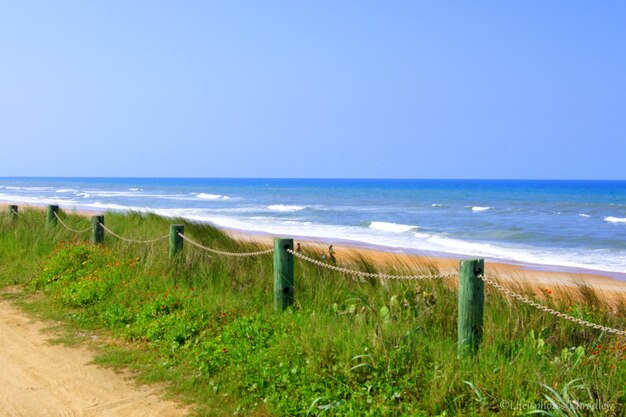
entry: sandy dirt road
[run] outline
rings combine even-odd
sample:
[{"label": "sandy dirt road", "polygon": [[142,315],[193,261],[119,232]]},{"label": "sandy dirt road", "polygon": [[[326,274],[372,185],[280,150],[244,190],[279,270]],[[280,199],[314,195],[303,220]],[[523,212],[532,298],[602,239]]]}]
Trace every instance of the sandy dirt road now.
[{"label": "sandy dirt road", "polygon": [[89,363],[94,355],[85,349],[48,344],[49,337],[41,332],[45,325],[33,321],[7,301],[0,301],[0,416],[15,417],[72,417],[76,416],[93,417],[176,417],[186,415],[186,411],[175,403],[160,399],[155,388],[147,387],[138,387],[130,380],[110,370]]}]

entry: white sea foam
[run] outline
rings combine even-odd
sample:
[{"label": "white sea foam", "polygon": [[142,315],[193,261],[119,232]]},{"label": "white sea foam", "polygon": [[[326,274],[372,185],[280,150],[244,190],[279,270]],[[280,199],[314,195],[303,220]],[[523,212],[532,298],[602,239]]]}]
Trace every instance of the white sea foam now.
[{"label": "white sea foam", "polygon": [[152,194],[140,193],[136,191],[114,191],[92,190],[85,190],[85,192],[77,195],[81,196],[88,195],[94,198],[129,198],[138,199],[151,198],[168,200],[187,201],[191,201],[195,200],[197,196],[191,196],[188,194]]},{"label": "white sea foam", "polygon": [[500,247],[485,243],[471,242],[439,235],[433,235],[426,240],[429,242],[434,250],[442,250],[445,252],[449,252],[477,256],[498,257],[496,258],[510,260],[514,259],[512,250],[501,248]]},{"label": "white sea foam", "polygon": [[605,221],[613,223],[626,223],[626,218],[621,218],[610,216],[609,217],[605,217]]},{"label": "white sea foam", "polygon": [[95,208],[104,210],[125,211],[150,212],[157,212],[157,210],[146,207],[134,206],[130,206],[119,204],[110,203],[94,202],[95,203],[81,204],[80,203],[79,207],[88,208]]},{"label": "white sea foam", "polygon": [[481,212],[486,211],[492,209],[492,207],[484,207],[478,206],[474,206],[470,209],[475,212]]},{"label": "white sea foam", "polygon": [[[393,248],[404,248],[459,255],[474,256],[510,261],[543,265],[557,265],[574,268],[584,268],[620,272],[625,272],[623,262],[618,258],[613,259],[604,256],[599,263],[596,256],[592,257],[586,256],[584,252],[566,251],[547,251],[530,247],[511,245],[497,245],[479,242],[471,242],[444,236],[417,232],[413,234],[383,234],[373,233],[372,229],[354,226],[327,225],[301,221],[283,220],[270,217],[259,217],[251,218],[216,215],[209,211],[200,209],[187,211],[171,210],[170,217],[183,217],[193,220],[209,222],[221,227],[291,236],[305,236],[311,238],[340,239]],[[164,211],[156,210],[157,214],[168,215]]]},{"label": "white sea foam", "polygon": [[590,215],[582,213],[578,215],[581,217],[589,218],[590,216]]},{"label": "white sea foam", "polygon": [[77,196],[85,198],[88,198],[92,196],[88,193],[78,193]]},{"label": "white sea foam", "polygon": [[302,210],[306,208],[305,206],[276,204],[278,205],[271,205],[267,206],[267,209],[280,212],[290,212]]},{"label": "white sea foam", "polygon": [[74,193],[78,191],[74,189],[59,189],[55,191],[57,192],[55,193]]},{"label": "white sea foam", "polygon": [[29,204],[36,205],[53,204],[66,205],[75,205],[77,201],[69,199],[64,198],[40,196],[32,196],[5,194],[0,194],[0,201]]},{"label": "white sea foam", "polygon": [[202,193],[200,193],[196,195],[197,198],[211,200],[225,200],[230,199],[230,197],[222,195],[216,194]]},{"label": "white sea foam", "polygon": [[252,205],[248,206],[237,207],[219,208],[212,208],[211,211],[213,213],[240,214],[251,213],[258,213],[267,212],[267,207],[262,205]]},{"label": "white sea foam", "polygon": [[418,228],[418,226],[407,225],[394,223],[390,222],[371,222],[369,226],[370,229],[378,230],[386,232],[399,233],[407,232]]},{"label": "white sea foam", "polygon": [[443,207],[443,204],[434,203],[430,205],[432,206],[430,207],[438,208]]},{"label": "white sea foam", "polygon": [[559,253],[541,250],[529,247],[524,247],[511,245],[501,246],[497,246],[493,244],[478,242],[472,242],[436,235],[427,239],[431,250],[477,257],[483,257],[501,260],[543,265],[558,265],[575,268],[581,268],[602,269],[601,265],[590,263],[581,263],[580,261],[583,257],[579,254],[567,252]]},{"label": "white sea foam", "polygon": [[9,190],[29,191],[43,191],[50,190],[53,188],[51,187],[27,187],[9,186],[4,187]]},{"label": "white sea foam", "polygon": [[129,188],[129,191],[143,191],[143,189],[141,188]]},{"label": "white sea foam", "polygon": [[121,197],[147,197],[146,195],[142,195],[135,192],[127,191],[114,191],[92,190],[86,190],[87,193],[94,197],[112,198]]},{"label": "white sea foam", "polygon": [[[599,256],[596,252],[592,256],[586,251],[552,249],[548,251],[530,246],[501,243],[472,242],[448,236],[417,232],[409,233],[380,233],[380,230],[358,226],[320,224],[298,219],[281,219],[268,214],[262,215],[242,216],[222,210],[215,210],[203,208],[173,208],[152,209],[144,207],[135,207],[97,202],[88,205],[82,204],[77,207],[129,211],[150,212],[170,218],[182,217],[190,220],[208,222],[220,227],[249,231],[291,236],[303,236],[330,240],[339,239],[392,248],[402,248],[485,258],[544,265],[558,265],[566,267],[592,269],[619,272],[626,272],[622,253],[615,255],[609,253]],[[254,206],[254,210],[258,209],[263,210],[264,206]]]}]

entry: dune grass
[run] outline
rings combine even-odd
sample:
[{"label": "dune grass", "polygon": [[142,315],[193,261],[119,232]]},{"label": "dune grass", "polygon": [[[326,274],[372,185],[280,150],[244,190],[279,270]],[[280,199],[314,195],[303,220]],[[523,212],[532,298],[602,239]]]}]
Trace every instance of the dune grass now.
[{"label": "dune grass", "polygon": [[[438,280],[414,282],[362,280],[296,261],[296,307],[281,313],[273,312],[272,257],[234,258],[212,255],[188,245],[177,259],[169,261],[167,241],[146,245],[127,244],[107,234],[103,247],[88,244],[89,232],[77,236],[60,226],[46,228],[44,212],[25,208],[16,222],[5,215],[0,216],[0,286],[22,288],[17,298],[29,311],[62,321],[73,334],[97,341],[97,362],[134,371],[142,382],[165,382],[171,395],[194,405],[194,416],[244,415],[453,416],[524,415],[532,411],[558,416],[620,416],[626,413],[626,340],[541,313],[486,288],[484,341],[475,357],[458,358],[456,343],[457,292],[454,286]],[[258,244],[237,242],[211,226],[135,213],[127,214],[106,213],[106,225],[121,235],[143,240],[163,236],[172,222],[185,223],[186,235],[208,246],[229,251],[260,250]],[[581,285],[577,294],[566,292],[540,300],[564,312],[619,329],[626,328],[626,306],[608,307],[592,289]],[[65,222],[81,230],[90,224],[80,215],[61,213]],[[350,267],[376,272],[377,266],[361,255]],[[419,265],[417,273],[434,272],[433,265]],[[394,273],[408,273],[406,266],[392,266]],[[528,287],[520,286],[519,291],[532,293]]]}]

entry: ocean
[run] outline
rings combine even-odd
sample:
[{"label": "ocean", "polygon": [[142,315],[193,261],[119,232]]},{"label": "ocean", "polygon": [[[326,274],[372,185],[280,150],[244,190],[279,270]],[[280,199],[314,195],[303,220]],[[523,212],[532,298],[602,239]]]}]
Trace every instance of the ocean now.
[{"label": "ocean", "polygon": [[36,205],[58,204],[66,209],[107,211],[148,211],[163,215],[210,223],[223,228],[296,237],[310,237],[325,242],[350,243],[399,252],[452,257],[480,257],[542,269],[599,271],[623,279],[626,275],[626,181],[448,180],[330,179],[194,179],[172,178],[0,178],[0,202]]}]

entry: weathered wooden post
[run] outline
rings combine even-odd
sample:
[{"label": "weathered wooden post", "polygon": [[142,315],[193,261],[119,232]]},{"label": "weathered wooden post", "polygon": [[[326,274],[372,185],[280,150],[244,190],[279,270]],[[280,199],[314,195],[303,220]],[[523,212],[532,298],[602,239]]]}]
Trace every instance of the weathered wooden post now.
[{"label": "weathered wooden post", "polygon": [[11,220],[13,221],[17,220],[18,216],[18,206],[16,205],[9,205],[8,208],[8,212]]},{"label": "weathered wooden post", "polygon": [[274,306],[276,310],[285,310],[294,303],[294,256],[290,253],[286,249],[294,250],[293,239],[275,238],[274,241]]},{"label": "weathered wooden post", "polygon": [[47,209],[47,220],[46,224],[49,226],[51,225],[56,226],[57,224],[57,219],[56,214],[58,214],[59,209],[59,205],[49,205]]},{"label": "weathered wooden post", "polygon": [[97,244],[104,244],[104,229],[102,225],[104,225],[104,215],[97,215],[92,217],[92,243]]},{"label": "weathered wooden post", "polygon": [[183,238],[178,234],[184,234],[184,225],[179,224],[170,225],[170,236],[169,240],[170,244],[169,251],[169,255],[170,259],[174,258],[183,248]]},{"label": "weathered wooden post", "polygon": [[484,283],[478,276],[484,274],[484,259],[466,260],[460,262],[459,279],[458,322],[458,348],[460,354],[473,353],[477,350],[482,338],[483,330]]}]

